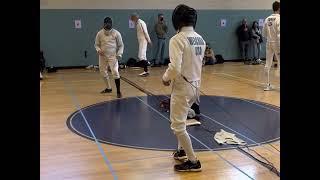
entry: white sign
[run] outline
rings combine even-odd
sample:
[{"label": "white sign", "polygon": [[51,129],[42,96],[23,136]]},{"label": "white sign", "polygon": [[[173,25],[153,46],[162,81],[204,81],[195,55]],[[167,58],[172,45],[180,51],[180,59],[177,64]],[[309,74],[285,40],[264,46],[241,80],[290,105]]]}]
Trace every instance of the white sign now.
[{"label": "white sign", "polygon": [[82,25],[81,27],[81,20],[75,20],[75,28],[77,29],[81,29]]},{"label": "white sign", "polygon": [[264,25],[264,19],[259,19],[259,27],[263,27]]},{"label": "white sign", "polygon": [[226,23],[227,23],[226,19],[221,19],[220,24],[221,27],[226,27]]},{"label": "white sign", "polygon": [[129,28],[132,28],[130,29],[135,28],[135,23],[129,19]]}]

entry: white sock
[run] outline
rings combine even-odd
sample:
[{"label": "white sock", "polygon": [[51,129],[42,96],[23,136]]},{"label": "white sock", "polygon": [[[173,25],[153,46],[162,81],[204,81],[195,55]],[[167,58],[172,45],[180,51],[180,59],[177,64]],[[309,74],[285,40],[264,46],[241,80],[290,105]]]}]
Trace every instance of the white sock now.
[{"label": "white sock", "polygon": [[108,89],[111,89],[111,85],[110,82],[109,77],[105,77],[103,78],[106,85]]},{"label": "white sock", "polygon": [[269,86],[270,86],[270,70],[266,70],[266,73],[265,71],[267,81],[266,85]]},{"label": "white sock", "polygon": [[192,144],[189,136],[185,130],[184,133],[179,133],[179,135],[177,135],[178,141],[186,153],[187,157],[191,162],[195,163],[197,160],[197,159],[193,150]]},{"label": "white sock", "polygon": [[183,150],[183,149],[179,140],[178,141],[178,150]]}]

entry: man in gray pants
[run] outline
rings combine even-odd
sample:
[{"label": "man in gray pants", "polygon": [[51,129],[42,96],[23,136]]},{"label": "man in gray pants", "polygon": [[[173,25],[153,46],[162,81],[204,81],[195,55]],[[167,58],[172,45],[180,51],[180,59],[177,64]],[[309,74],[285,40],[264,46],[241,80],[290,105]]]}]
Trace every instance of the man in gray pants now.
[{"label": "man in gray pants", "polygon": [[156,31],[158,41],[156,54],[155,61],[154,65],[153,66],[157,67],[162,66],[160,65],[164,63],[164,55],[166,40],[166,35],[168,32],[168,28],[166,24],[165,23],[163,14],[158,14],[158,21],[155,25],[155,33]]},{"label": "man in gray pants", "polygon": [[244,61],[244,62],[249,60],[248,56],[248,52],[250,44],[250,32],[247,24],[247,20],[243,18],[242,23],[238,28],[237,31],[237,35],[239,39],[240,49],[241,54]]}]

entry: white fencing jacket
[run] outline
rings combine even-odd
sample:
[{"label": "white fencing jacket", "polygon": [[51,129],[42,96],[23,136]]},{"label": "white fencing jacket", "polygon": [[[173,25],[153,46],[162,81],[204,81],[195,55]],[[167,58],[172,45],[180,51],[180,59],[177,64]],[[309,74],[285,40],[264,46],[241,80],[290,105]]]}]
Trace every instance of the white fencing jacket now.
[{"label": "white fencing jacket", "polygon": [[148,32],[146,23],[143,20],[139,19],[138,20],[136,26],[137,32],[137,36],[138,40],[147,40],[147,42],[151,42],[151,40]]},{"label": "white fencing jacket", "polygon": [[265,37],[269,43],[280,42],[280,14],[273,14],[271,15],[265,19],[264,25],[262,33],[263,37]]},{"label": "white fencing jacket", "polygon": [[117,56],[122,56],[124,50],[124,46],[120,32],[114,29],[109,30],[111,31],[106,31],[105,29],[101,29],[96,35],[95,44],[96,51],[102,50],[107,58],[114,58]]},{"label": "white fencing jacket", "polygon": [[186,27],[182,27],[180,32],[171,38],[169,44],[169,52],[170,62],[166,71],[163,76],[164,81],[174,80],[177,75],[181,75],[185,77],[189,82],[196,81],[201,81],[202,62],[204,55],[206,44],[202,37],[197,33],[193,30],[195,29],[191,26]]}]

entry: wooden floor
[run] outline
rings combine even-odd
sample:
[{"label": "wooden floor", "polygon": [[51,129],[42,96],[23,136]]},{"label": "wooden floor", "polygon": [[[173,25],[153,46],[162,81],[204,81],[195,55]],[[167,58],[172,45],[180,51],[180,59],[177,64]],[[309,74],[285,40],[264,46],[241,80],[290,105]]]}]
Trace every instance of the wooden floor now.
[{"label": "wooden floor", "polygon": [[[70,114],[77,110],[77,103],[82,107],[116,98],[115,93],[103,95],[98,92],[104,89],[104,84],[98,73],[92,70],[79,69],[60,70],[56,73],[45,74],[45,80],[40,81],[41,95],[41,119],[40,123],[41,141],[41,166],[40,175],[42,180],[105,180],[114,178],[96,143],[81,137],[71,132],[66,125],[66,120]],[[203,170],[199,173],[178,173],[173,170],[174,161],[171,156],[172,152],[135,149],[102,144],[102,148],[112,167],[115,175],[120,180],[164,179],[165,180],[195,179],[200,180],[231,180],[250,179],[244,173],[255,179],[279,179],[277,176],[261,165],[240,152],[236,150],[229,150],[212,152],[208,151],[196,153],[202,164]],[[208,95],[214,95],[244,98],[260,101],[280,106],[280,81],[273,69],[271,80],[276,87],[275,91],[263,92],[263,65],[245,65],[241,63],[230,62],[212,66],[205,66],[203,70],[201,89]],[[127,69],[120,71],[121,75],[135,82],[156,94],[170,94],[170,88],[161,85],[161,77],[166,68],[151,68],[151,76],[143,78],[137,76],[142,70]],[[269,160],[280,170],[280,153],[269,145],[264,145],[253,148]],[[125,97],[146,95],[125,82],[121,81],[122,92]],[[280,140],[271,144],[280,150]],[[241,170],[240,171],[226,162],[221,156]],[[115,91],[114,83],[112,84]]]}]

